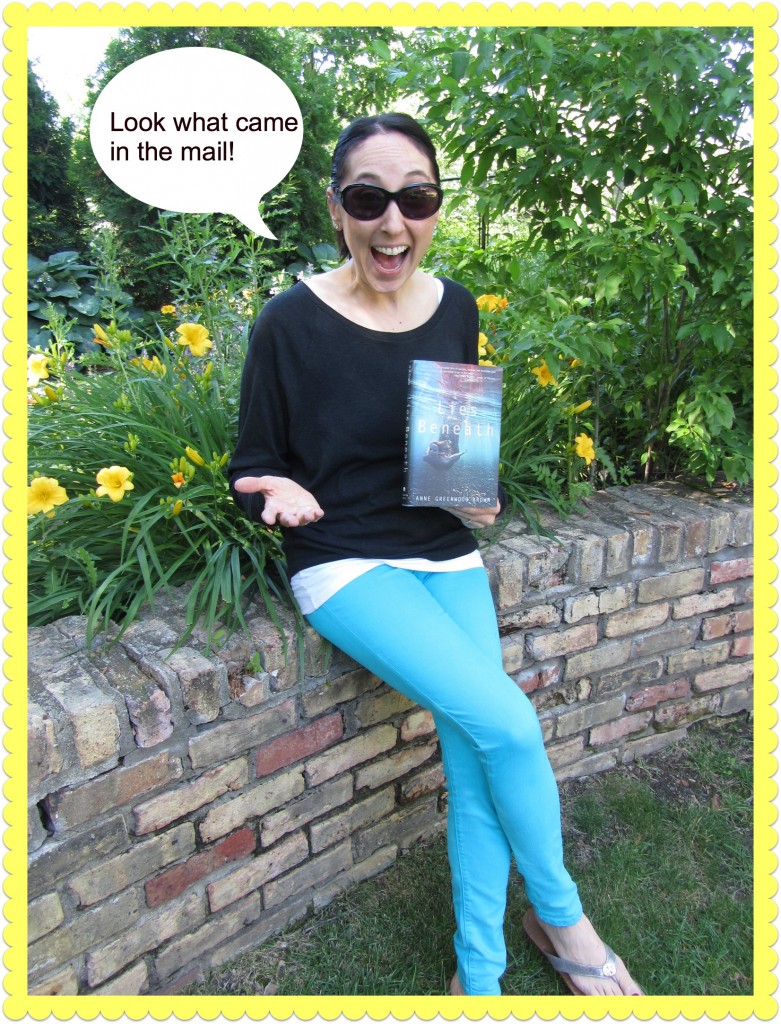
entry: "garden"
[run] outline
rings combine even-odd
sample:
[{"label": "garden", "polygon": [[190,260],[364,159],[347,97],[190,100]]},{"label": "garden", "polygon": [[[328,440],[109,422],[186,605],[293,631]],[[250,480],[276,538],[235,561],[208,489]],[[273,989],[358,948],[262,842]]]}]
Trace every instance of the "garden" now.
[{"label": "garden", "polygon": [[[249,600],[262,601],[273,619],[288,595],[278,531],[244,519],[229,495],[226,467],[235,439],[242,360],[252,322],[268,298],[300,278],[338,265],[324,200],[331,150],[341,127],[355,116],[383,109],[408,109],[438,141],[446,200],[426,268],[470,288],[480,311],[480,360],[504,367],[501,478],[516,511],[535,529],[540,501],[569,516],[593,489],[630,482],[681,479],[702,487],[746,488],[752,481],[752,42],[749,30],[734,28],[446,28],[424,29],[123,28],[95,70],[83,125],[64,118],[29,67],[29,622],[38,626],[70,614],[86,615],[92,637],[112,623],[124,628],[162,591],[189,582],[188,623],[204,622],[213,641],[240,624]],[[160,49],[195,45],[226,47],[263,62],[288,83],[301,107],[306,128],[301,156],[289,176],[262,201],[261,214],[277,241],[255,237],[229,215],[178,214],[147,207],[116,189],[100,170],[90,149],[86,115],[104,84],[130,63]]]}]

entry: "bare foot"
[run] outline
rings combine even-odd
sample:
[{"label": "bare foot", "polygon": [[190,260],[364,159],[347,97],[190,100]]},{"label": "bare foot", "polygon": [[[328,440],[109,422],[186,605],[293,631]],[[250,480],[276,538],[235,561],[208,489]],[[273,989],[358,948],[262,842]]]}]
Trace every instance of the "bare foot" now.
[{"label": "bare foot", "polygon": [[[543,922],[535,916],[535,920],[548,938],[556,955],[560,958],[584,965],[600,967],[605,961],[605,944],[599,937],[589,919],[584,914],[574,926],[558,927]],[[642,990],[632,978],[622,960],[616,955],[616,974],[612,977],[601,978],[579,975],[573,973],[568,976],[580,994],[587,995],[643,995]]]},{"label": "bare foot", "polygon": [[455,974],[452,979],[450,985],[449,994],[456,996],[464,996],[465,994],[457,974]]}]

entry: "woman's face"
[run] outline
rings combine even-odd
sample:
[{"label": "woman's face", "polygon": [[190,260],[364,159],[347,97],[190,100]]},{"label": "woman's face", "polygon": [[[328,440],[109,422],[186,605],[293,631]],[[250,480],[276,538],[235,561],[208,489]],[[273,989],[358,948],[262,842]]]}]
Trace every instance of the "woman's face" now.
[{"label": "woman's face", "polygon": [[[336,228],[342,230],[353,261],[353,266],[361,281],[376,292],[391,293],[401,288],[414,273],[430,244],[438,219],[438,213],[424,220],[411,220],[402,215],[395,201],[391,201],[382,215],[374,221],[362,221],[351,217],[334,198],[330,187],[328,193],[330,212]],[[349,152],[340,188],[356,183],[374,184],[393,192],[411,184],[424,182],[435,183],[435,174],[429,158],[406,136],[397,132],[370,136]]]}]

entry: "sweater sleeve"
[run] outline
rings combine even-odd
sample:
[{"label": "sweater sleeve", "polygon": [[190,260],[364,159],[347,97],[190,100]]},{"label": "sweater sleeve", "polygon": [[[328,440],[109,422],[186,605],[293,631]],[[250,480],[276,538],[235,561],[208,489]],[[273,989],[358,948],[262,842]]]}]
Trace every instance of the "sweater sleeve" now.
[{"label": "sweater sleeve", "polygon": [[254,324],[250,336],[247,353],[242,373],[237,443],[228,467],[228,475],[232,496],[249,518],[259,521],[266,501],[262,494],[242,494],[235,490],[235,483],[240,477],[269,475],[287,477],[289,473],[287,428],[288,414],[283,377],[278,358],[279,340],[272,303],[268,303]]}]

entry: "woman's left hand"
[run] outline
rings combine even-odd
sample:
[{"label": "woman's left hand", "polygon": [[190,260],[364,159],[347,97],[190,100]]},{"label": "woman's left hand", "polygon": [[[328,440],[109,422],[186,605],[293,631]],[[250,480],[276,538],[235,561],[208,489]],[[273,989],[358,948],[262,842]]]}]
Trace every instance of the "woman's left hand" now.
[{"label": "woman's left hand", "polygon": [[494,508],[454,507],[449,507],[447,510],[460,519],[463,524],[471,529],[478,529],[487,527],[493,525],[502,508],[498,501]]}]

